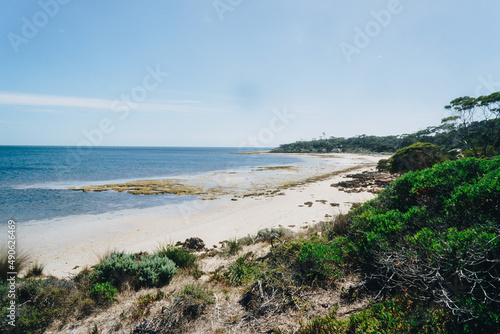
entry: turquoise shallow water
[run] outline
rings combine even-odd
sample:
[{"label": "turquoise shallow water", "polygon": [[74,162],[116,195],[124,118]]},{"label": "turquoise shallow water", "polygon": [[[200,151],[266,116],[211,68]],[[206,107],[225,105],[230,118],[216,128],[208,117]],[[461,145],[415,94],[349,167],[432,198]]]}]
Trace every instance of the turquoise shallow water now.
[{"label": "turquoise shallow water", "polygon": [[242,149],[234,148],[134,147],[98,147],[92,148],[58,147],[0,146],[0,224],[5,224],[9,218],[21,222],[87,214],[97,214],[133,208],[144,208],[191,200],[195,199],[191,196],[176,197],[172,195],[141,196],[114,192],[93,192],[87,193],[71,191],[68,187],[81,185],[151,178],[183,177],[217,171],[238,170],[256,166],[267,166],[291,164],[301,162],[301,158],[277,155],[235,154],[242,152],[261,150],[249,148]]}]

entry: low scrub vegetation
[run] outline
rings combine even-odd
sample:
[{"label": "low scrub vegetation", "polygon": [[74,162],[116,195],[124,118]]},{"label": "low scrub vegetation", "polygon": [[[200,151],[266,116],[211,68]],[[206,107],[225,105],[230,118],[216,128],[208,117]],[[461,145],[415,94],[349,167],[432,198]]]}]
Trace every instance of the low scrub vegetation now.
[{"label": "low scrub vegetation", "polygon": [[145,255],[139,256],[135,254],[129,254],[122,252],[112,253],[111,256],[104,260],[101,264],[97,265],[91,279],[96,282],[109,282],[116,287],[120,287],[127,283],[137,289],[143,287],[158,287],[168,284],[177,270],[176,264],[162,253],[156,253],[152,255]]},{"label": "low scrub vegetation", "polygon": [[134,333],[185,333],[189,323],[197,319],[204,314],[207,306],[214,303],[214,299],[211,292],[199,285],[187,284],[182,291],[175,296],[173,301],[169,307],[166,307],[162,313],[144,321],[140,325],[135,328]]},{"label": "low scrub vegetation", "polygon": [[242,242],[235,238],[224,242],[222,249],[222,254],[226,256],[232,256],[236,255],[241,251],[242,247]]},{"label": "low scrub vegetation", "polygon": [[[407,298],[397,297],[395,299],[373,304],[366,309],[345,319],[338,319],[336,312],[339,307],[335,307],[324,317],[316,318],[306,324],[302,323],[300,328],[294,334],[310,334],[325,333],[336,334],[359,333],[382,333],[391,334],[404,333],[427,334],[441,334],[453,332],[450,321],[450,314],[443,310],[420,302],[415,302]],[[274,333],[281,334],[285,334],[278,330]]]},{"label": "low scrub vegetation", "polygon": [[337,321],[334,316],[318,319],[303,326],[299,333],[342,333],[378,331],[385,333],[405,332],[409,333],[442,332],[493,333],[500,325],[500,220],[500,157],[490,160],[484,160],[472,158],[446,162],[425,170],[407,173],[393,183],[375,199],[350,212],[343,220],[347,220],[348,228],[344,237],[330,231],[335,224],[325,224],[325,234],[332,242],[342,240],[344,253],[343,260],[361,268],[367,278],[377,282],[374,296],[399,296],[404,292],[406,302],[419,305],[419,314],[426,313],[425,317],[416,319],[413,313],[401,308],[397,298],[374,306],[346,321]]},{"label": "low scrub vegetation", "polygon": [[[84,269],[72,279],[59,279],[52,277],[40,277],[43,270],[43,265],[35,263],[27,272],[24,278],[18,278],[16,289],[17,317],[15,328],[3,321],[0,325],[0,331],[7,333],[41,333],[57,319],[61,328],[71,319],[81,319],[99,310],[105,309],[115,301],[119,289],[131,288],[136,289],[144,287],[160,287],[169,283],[176,272],[177,267],[174,261],[168,258],[166,253],[160,252],[151,255],[143,254],[129,254],[122,252],[113,252],[101,258],[101,263],[90,269]],[[0,286],[0,296],[1,316],[5,319],[9,311],[10,298],[8,297],[9,289],[7,282],[3,282]],[[174,250],[172,258],[184,265],[193,265],[192,257]],[[27,256],[23,255],[17,267],[26,266]]]},{"label": "low scrub vegetation", "polygon": [[168,243],[167,245],[162,245],[157,248],[157,254],[162,255],[173,261],[178,268],[186,269],[190,269],[197,268],[197,259],[195,255],[191,253],[188,249],[181,247],[177,247]]},{"label": "low scrub vegetation", "polygon": [[382,170],[386,168],[392,173],[405,173],[409,171],[421,170],[429,168],[438,163],[446,161],[449,157],[447,153],[441,150],[441,148],[433,144],[417,142],[407,147],[398,150],[391,158],[386,161],[385,166],[380,163],[378,164],[379,170]]}]

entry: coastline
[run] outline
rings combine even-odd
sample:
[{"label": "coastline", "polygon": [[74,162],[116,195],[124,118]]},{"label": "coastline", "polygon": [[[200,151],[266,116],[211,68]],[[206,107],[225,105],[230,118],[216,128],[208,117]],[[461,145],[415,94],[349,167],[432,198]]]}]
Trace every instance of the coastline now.
[{"label": "coastline", "polygon": [[[198,199],[177,204],[144,209],[123,210],[106,214],[77,216],[25,224],[19,228],[20,245],[30,245],[30,253],[38,255],[36,260],[44,264],[46,274],[61,277],[66,277],[76,274],[84,267],[97,264],[99,255],[111,250],[132,252],[151,251],[160,243],[174,243],[192,237],[200,237],[209,248],[224,240],[243,237],[264,228],[283,227],[296,231],[304,229],[339,213],[348,211],[353,203],[360,203],[375,197],[371,192],[346,193],[330,185],[345,180],[345,174],[372,170],[378,157],[353,154],[335,154],[331,159],[331,163],[317,167],[305,166],[309,173],[304,172],[303,168],[291,171],[287,169],[255,170],[246,174],[217,173],[211,176],[222,176],[230,180],[229,185],[233,189],[245,189],[241,192],[222,193],[210,200]],[[205,182],[210,183],[215,180],[208,177]],[[232,187],[244,183],[244,187]],[[303,205],[309,201],[313,205]],[[329,203],[336,203],[334,207]]]}]

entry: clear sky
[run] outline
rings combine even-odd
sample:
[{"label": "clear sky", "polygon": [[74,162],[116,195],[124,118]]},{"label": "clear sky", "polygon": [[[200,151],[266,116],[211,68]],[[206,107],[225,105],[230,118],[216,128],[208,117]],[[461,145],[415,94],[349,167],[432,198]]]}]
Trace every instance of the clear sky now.
[{"label": "clear sky", "polygon": [[500,0],[441,0],[437,1],[399,0],[372,1],[336,0],[136,0],[55,0],[25,1],[0,1],[0,145],[247,146],[275,146],[282,143],[325,136],[383,135],[408,133],[439,123],[447,114],[443,106],[456,97],[482,95],[500,90]]}]

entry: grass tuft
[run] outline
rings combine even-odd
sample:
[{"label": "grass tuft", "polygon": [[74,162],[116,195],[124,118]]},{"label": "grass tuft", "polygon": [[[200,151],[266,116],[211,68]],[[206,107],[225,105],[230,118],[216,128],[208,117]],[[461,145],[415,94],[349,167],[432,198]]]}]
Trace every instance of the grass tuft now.
[{"label": "grass tuft", "polygon": [[115,249],[108,248],[98,253],[94,253],[98,260],[98,264],[101,264],[113,254],[119,252]]},{"label": "grass tuft", "polygon": [[242,250],[242,246],[240,241],[238,239],[234,238],[229,240],[225,242],[222,248],[222,255],[225,256],[232,256],[237,254]]},{"label": "grass tuft", "polygon": [[[18,273],[24,270],[27,266],[31,258],[31,254],[24,250],[17,250],[14,254],[11,250],[9,255],[9,251],[6,246],[0,247],[0,281],[6,278],[8,272],[16,272]],[[12,269],[11,265],[15,266]]]},{"label": "grass tuft", "polygon": [[35,263],[31,265],[31,266],[27,271],[25,275],[25,278],[38,277],[42,276],[45,266],[44,264],[37,261]]}]

